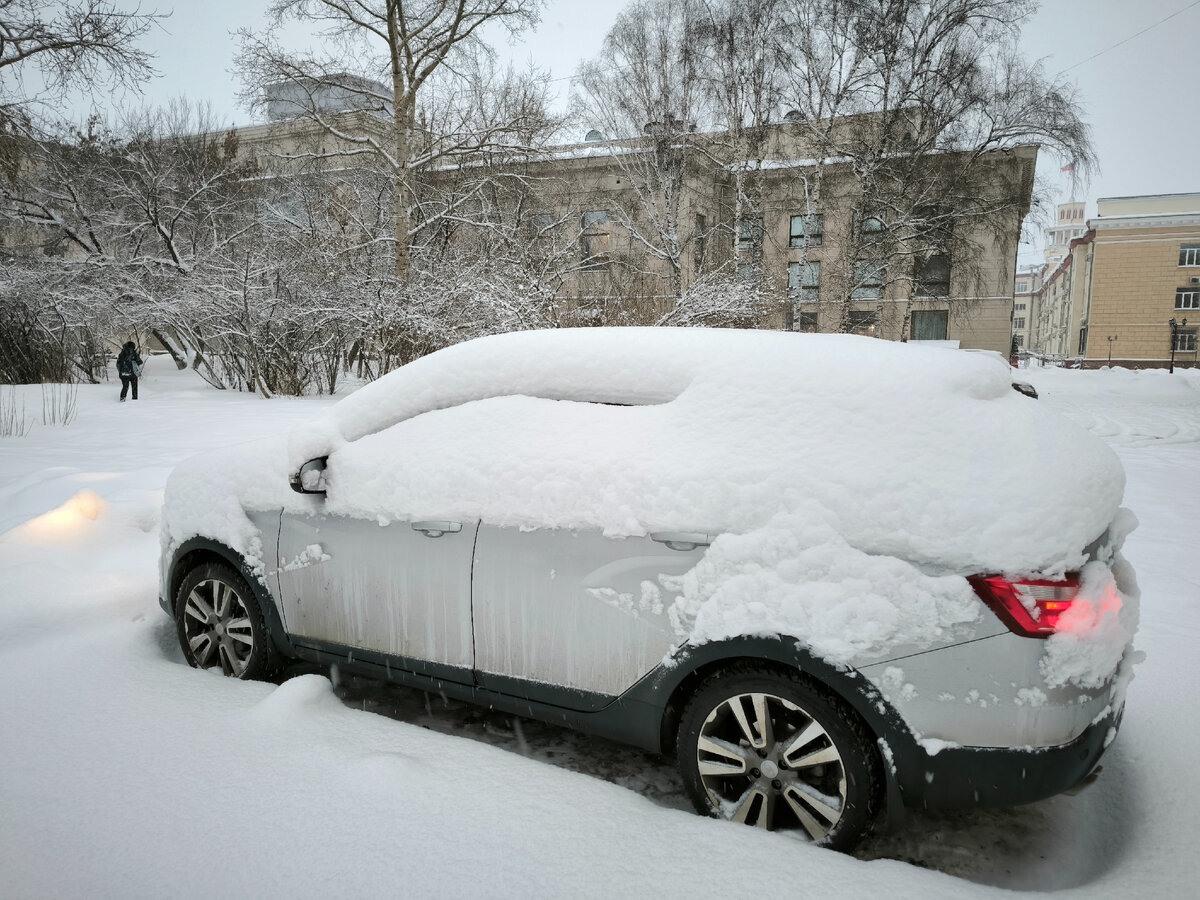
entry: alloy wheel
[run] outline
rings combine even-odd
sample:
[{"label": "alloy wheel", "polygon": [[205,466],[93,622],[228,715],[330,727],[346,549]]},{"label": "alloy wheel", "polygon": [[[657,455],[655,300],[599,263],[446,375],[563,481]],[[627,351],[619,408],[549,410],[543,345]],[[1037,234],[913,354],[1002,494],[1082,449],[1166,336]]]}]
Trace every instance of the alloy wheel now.
[{"label": "alloy wheel", "polygon": [[699,776],[714,810],[725,818],[770,830],[796,831],[815,841],[823,840],[837,824],[847,804],[847,780],[844,759],[826,729],[800,706],[775,694],[739,693],[717,704],[702,724],[696,747]]},{"label": "alloy wheel", "polygon": [[187,595],[183,610],[183,633],[197,668],[209,668],[219,665],[226,676],[242,677],[254,650],[254,637],[248,610],[245,601],[233,587],[218,579],[207,579],[196,584]]}]

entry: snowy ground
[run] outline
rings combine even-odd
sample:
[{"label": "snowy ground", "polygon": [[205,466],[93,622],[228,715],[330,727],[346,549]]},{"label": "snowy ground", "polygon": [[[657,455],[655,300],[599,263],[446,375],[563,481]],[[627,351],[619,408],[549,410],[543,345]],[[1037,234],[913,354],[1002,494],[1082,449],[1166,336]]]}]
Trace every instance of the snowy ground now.
[{"label": "snowy ground", "polygon": [[1138,570],[1144,602],[1138,646],[1148,654],[1131,688],[1122,732],[1106,756],[1101,779],[1084,794],[1012,810],[912,817],[900,830],[876,837],[854,859],[689,813],[673,768],[639,751],[401,689],[357,681],[333,689],[322,674],[298,669],[282,686],[234,682],[186,667],[176,646],[172,625],[156,606],[158,507],[166,474],[177,460],[203,449],[278,432],[330,399],[272,400],[216,392],[157,358],[142,383],[142,400],[118,405],[113,386],[79,388],[79,415],[70,426],[43,426],[40,388],[0,389],[0,414],[13,402],[32,424],[25,437],[0,437],[0,895],[7,897],[327,896],[334,894],[489,896],[712,896],[785,891],[839,896],[946,897],[1001,896],[997,888],[1074,892],[1093,897],[1189,897],[1197,895],[1200,784],[1185,763],[1200,740],[1196,643],[1200,635],[1200,491],[1200,377],[1184,373],[1025,371],[1049,404],[1111,442],[1128,470],[1126,501],[1142,521],[1124,551]]}]

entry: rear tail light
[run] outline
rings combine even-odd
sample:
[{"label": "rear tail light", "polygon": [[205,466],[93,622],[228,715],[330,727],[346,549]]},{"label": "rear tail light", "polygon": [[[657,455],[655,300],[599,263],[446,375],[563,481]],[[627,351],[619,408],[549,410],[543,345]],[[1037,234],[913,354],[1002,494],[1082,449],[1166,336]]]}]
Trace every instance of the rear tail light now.
[{"label": "rear tail light", "polygon": [[1070,608],[1078,593],[1080,581],[1078,573],[1070,573],[1061,581],[1039,580],[1011,580],[998,576],[973,576],[968,579],[977,594],[996,614],[1009,629],[1018,635],[1044,638],[1056,632],[1060,617]]}]

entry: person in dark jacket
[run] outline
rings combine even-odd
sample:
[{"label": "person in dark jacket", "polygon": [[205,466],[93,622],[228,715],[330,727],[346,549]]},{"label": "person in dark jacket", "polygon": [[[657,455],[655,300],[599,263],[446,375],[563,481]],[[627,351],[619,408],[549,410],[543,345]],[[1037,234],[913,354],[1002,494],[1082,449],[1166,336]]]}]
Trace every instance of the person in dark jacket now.
[{"label": "person in dark jacket", "polygon": [[138,380],[143,362],[142,358],[138,355],[135,344],[131,341],[127,341],[117,359],[117,371],[122,383],[120,401],[124,403],[128,391],[132,386],[132,400],[138,400]]}]

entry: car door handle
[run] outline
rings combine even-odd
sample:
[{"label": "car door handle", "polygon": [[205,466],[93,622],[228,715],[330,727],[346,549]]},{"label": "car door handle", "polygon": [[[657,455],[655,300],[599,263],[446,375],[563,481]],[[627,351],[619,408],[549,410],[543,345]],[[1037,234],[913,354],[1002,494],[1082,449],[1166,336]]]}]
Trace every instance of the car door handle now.
[{"label": "car door handle", "polygon": [[441,537],[444,533],[459,533],[462,529],[462,524],[458,522],[444,521],[422,521],[412,523],[412,529],[420,532],[431,538]]},{"label": "car door handle", "polygon": [[650,534],[650,538],[654,541],[663,544],[672,550],[683,551],[689,551],[701,547],[708,547],[716,537],[707,533],[685,532],[659,532]]}]

